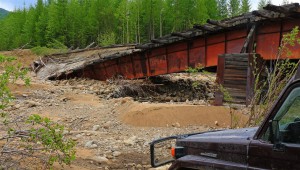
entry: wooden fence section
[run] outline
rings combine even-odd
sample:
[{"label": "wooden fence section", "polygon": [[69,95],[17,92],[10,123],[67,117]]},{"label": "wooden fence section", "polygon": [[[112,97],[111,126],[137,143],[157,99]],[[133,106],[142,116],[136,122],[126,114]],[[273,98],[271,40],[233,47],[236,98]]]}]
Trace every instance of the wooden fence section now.
[{"label": "wooden fence section", "polygon": [[220,71],[218,69],[218,72],[222,72],[223,74],[223,87],[227,90],[234,101],[238,103],[246,103],[246,91],[247,81],[248,61],[249,59],[247,54],[226,54],[228,55],[223,55],[219,57],[224,60],[224,70]]},{"label": "wooden fence section", "polygon": [[[220,55],[219,58],[217,73],[217,80],[218,84],[222,86],[220,91],[216,92],[215,103],[217,105],[222,105],[223,101],[244,104],[250,104],[253,94],[253,90],[255,79],[254,72],[263,68],[263,60],[259,54],[247,53],[238,53],[234,54],[228,54]],[[221,91],[225,89],[227,91]],[[229,98],[232,101],[228,101]],[[223,96],[228,95],[230,96]]]}]

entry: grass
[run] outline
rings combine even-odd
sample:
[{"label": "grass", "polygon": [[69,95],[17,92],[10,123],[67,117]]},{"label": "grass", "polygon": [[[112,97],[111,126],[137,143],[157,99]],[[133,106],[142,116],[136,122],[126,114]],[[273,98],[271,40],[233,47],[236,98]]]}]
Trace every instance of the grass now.
[{"label": "grass", "polygon": [[41,56],[46,55],[50,55],[56,53],[61,53],[66,52],[69,50],[67,49],[57,49],[45,47],[37,46],[38,47],[31,48],[31,51],[35,54]]}]

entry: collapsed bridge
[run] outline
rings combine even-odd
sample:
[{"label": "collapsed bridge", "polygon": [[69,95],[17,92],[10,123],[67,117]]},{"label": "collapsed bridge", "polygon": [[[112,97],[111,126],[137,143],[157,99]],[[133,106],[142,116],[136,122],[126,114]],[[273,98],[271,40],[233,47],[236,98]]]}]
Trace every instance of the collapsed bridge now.
[{"label": "collapsed bridge", "polygon": [[[184,71],[189,67],[213,67],[217,68],[217,77],[218,83],[222,84],[229,89],[236,101],[244,103],[249,101],[251,95],[253,76],[249,75],[251,53],[259,54],[261,60],[272,60],[276,59],[278,47],[284,34],[288,33],[296,26],[300,26],[300,8],[298,3],[281,6],[268,5],[262,9],[219,21],[212,20],[208,20],[206,25],[195,25],[192,29],[182,32],[173,33],[153,40],[147,44],[96,48],[73,51],[66,53],[47,56],[36,62],[34,68],[38,77],[46,79],[65,79],[77,77],[82,77],[100,80],[105,80],[117,75],[121,75],[126,78],[133,79]],[[300,59],[300,46],[298,44],[290,50],[294,54],[289,58],[296,59]]]}]

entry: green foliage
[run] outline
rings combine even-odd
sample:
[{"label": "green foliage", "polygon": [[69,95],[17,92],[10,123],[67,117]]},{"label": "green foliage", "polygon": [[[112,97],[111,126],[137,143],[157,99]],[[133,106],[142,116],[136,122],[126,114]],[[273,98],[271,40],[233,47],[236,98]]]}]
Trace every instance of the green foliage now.
[{"label": "green foliage", "polygon": [[43,47],[38,46],[31,49],[31,51],[37,55],[41,56],[48,55],[52,54],[57,53],[67,52],[67,49],[57,49],[45,47]]},{"label": "green foliage", "polygon": [[[254,69],[252,74],[255,76],[254,89],[254,94],[253,98],[251,102],[250,119],[249,117],[248,125],[255,125],[259,124],[264,117],[267,112],[271,107],[281,92],[293,75],[294,75],[299,64],[299,62],[294,62],[287,58],[293,55],[289,49],[297,44],[300,45],[300,39],[298,38],[299,32],[299,28],[295,27],[290,33],[283,35],[280,47],[274,63],[272,67],[262,71],[261,67],[258,67],[256,61],[256,56],[254,56],[254,60],[253,67]],[[266,76],[263,75],[266,74]]]},{"label": "green foliage", "polygon": [[248,0],[242,0],[241,2],[242,4],[241,9],[241,13],[245,13],[250,12],[251,4],[250,6],[250,1]]},{"label": "green foliage", "polygon": [[286,5],[291,3],[287,0],[283,0],[282,3],[282,5]]},{"label": "green foliage", "polygon": [[264,7],[268,4],[272,4],[271,0],[266,1],[268,0],[260,0],[258,4],[258,9],[263,9],[263,7]]},{"label": "green foliage", "polygon": [[14,66],[10,64],[12,61],[17,60],[13,57],[8,57],[1,55],[0,54],[0,59],[1,69],[2,69],[6,70],[0,74],[0,108],[1,118],[3,118],[5,122],[7,120],[6,118],[7,114],[4,110],[8,107],[9,103],[13,100],[13,97],[10,90],[9,91],[8,84],[11,82],[15,82],[18,78],[24,79],[27,84],[29,83],[29,79],[25,77],[27,70],[21,70],[21,65],[18,65]]},{"label": "green foliage", "polygon": [[66,138],[63,134],[65,127],[52,121],[48,118],[43,118],[38,115],[32,115],[27,119],[23,116],[12,114],[6,110],[14,98],[13,97],[9,88],[8,87],[9,83],[14,83],[17,79],[22,79],[26,85],[29,85],[30,81],[26,76],[27,70],[22,69],[21,65],[17,65],[12,63],[16,59],[13,57],[7,57],[0,54],[0,63],[2,72],[0,75],[0,128],[3,130],[7,130],[7,135],[0,138],[2,144],[0,152],[0,169],[19,169],[14,165],[18,165],[24,159],[28,157],[33,159],[37,159],[43,162],[47,168],[51,168],[54,162],[58,162],[63,165],[64,164],[69,165],[75,158],[75,143],[71,140]]},{"label": "green foliage", "polygon": [[98,40],[100,45],[103,46],[107,46],[111,45],[116,44],[116,37],[114,32],[109,32],[111,33],[107,33],[99,35]]},{"label": "green foliage", "polygon": [[36,6],[26,9],[18,10],[11,12],[4,20],[0,20],[1,29],[0,34],[0,50],[8,50],[22,47],[27,44],[27,47],[36,47],[38,46],[52,48],[56,48],[49,44],[56,43],[53,41],[57,41],[68,47],[78,48],[83,48],[95,41],[99,45],[108,45],[114,43],[118,44],[135,43],[142,43],[158,37],[178,31],[182,31],[190,28],[195,24],[203,24],[209,19],[222,19],[228,16],[227,0],[129,0],[95,0],[91,1],[73,0],[62,0],[48,1],[38,0]]},{"label": "green foliage", "polygon": [[229,92],[224,86],[220,85],[219,84],[219,89],[222,94],[223,94],[223,98],[226,102],[231,103],[233,102],[233,99]]},{"label": "green foliage", "polygon": [[241,10],[240,9],[240,0],[229,0],[228,5],[229,14],[231,17],[239,15]]},{"label": "green foliage", "polygon": [[218,4],[217,2],[218,8],[218,15],[220,19],[222,19],[227,18],[229,14],[228,15],[227,0],[218,0]]},{"label": "green foliage", "polygon": [[[29,137],[25,139],[27,141],[25,142],[36,143],[40,143],[42,150],[48,153],[50,153],[48,161],[49,165],[52,166],[54,162],[60,161],[59,162],[59,163],[63,163],[68,165],[72,162],[71,161],[75,160],[75,154],[76,152],[74,148],[76,143],[72,140],[68,139],[64,139],[64,135],[63,134],[64,130],[64,126],[58,124],[53,122],[48,118],[43,118],[38,115],[34,114],[29,117],[26,122],[27,123],[32,125],[32,127],[29,131]],[[60,152],[60,154],[54,153],[58,151]]]},{"label": "green foliage", "polygon": [[185,71],[185,72],[190,73],[196,73],[200,71],[204,68],[203,66],[199,65],[199,66],[192,68],[194,67],[188,67]]},{"label": "green foliage", "polygon": [[218,89],[222,94],[223,96],[223,100],[227,102],[229,104],[230,124],[230,128],[237,128],[242,123],[240,117],[234,112],[233,99],[231,95],[228,90],[224,86],[220,85],[219,84]]}]

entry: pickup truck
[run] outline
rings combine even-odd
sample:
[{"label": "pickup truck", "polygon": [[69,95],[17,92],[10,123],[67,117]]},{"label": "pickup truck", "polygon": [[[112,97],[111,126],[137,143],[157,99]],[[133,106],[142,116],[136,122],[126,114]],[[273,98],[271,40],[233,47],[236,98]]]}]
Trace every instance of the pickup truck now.
[{"label": "pickup truck", "polygon": [[[156,167],[171,163],[169,170],[219,169],[247,169],[251,170],[274,169],[300,169],[300,70],[299,67],[296,73],[289,82],[282,92],[277,100],[273,105],[260,127],[214,131],[200,133],[175,136],[171,136],[166,138],[156,140],[150,143],[151,163],[152,167]],[[171,150],[171,154],[167,155],[162,153],[166,149]]]}]

